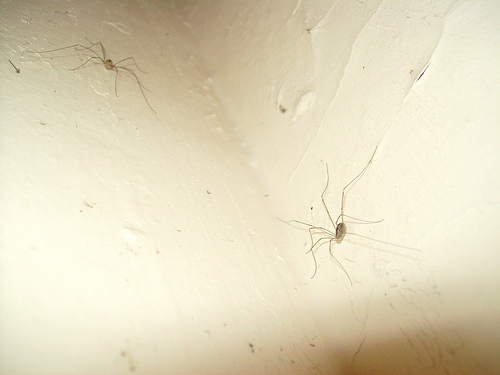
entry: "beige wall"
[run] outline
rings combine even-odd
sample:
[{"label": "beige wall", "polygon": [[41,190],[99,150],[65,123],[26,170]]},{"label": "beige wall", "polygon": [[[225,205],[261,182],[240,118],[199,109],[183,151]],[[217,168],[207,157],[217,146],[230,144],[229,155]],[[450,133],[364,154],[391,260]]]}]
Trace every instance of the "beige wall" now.
[{"label": "beige wall", "polygon": [[[500,366],[495,350],[499,343],[499,233],[499,94],[498,61],[500,7],[493,1],[390,2],[312,1],[245,2],[234,1],[16,2],[0,4],[2,39],[0,121],[0,372],[9,374],[168,373],[489,373]],[[317,252],[318,271],[315,277],[307,228],[278,221],[293,219],[332,229],[320,200],[329,166],[330,184],[324,198],[335,221],[340,210],[342,188],[363,169],[377,146],[372,165],[347,194],[343,213],[363,220],[384,220],[377,224],[347,223],[349,233],[342,244],[333,246],[334,254],[352,279],[352,284],[323,245]],[[101,41],[113,62],[133,56],[141,69],[129,64],[147,90],[145,100],[134,76],[120,68],[115,96],[115,75],[97,59],[71,72],[95,54],[73,48],[41,54],[27,52],[51,50],[79,43],[88,46],[88,41]],[[18,75],[8,60],[22,70]]]}]

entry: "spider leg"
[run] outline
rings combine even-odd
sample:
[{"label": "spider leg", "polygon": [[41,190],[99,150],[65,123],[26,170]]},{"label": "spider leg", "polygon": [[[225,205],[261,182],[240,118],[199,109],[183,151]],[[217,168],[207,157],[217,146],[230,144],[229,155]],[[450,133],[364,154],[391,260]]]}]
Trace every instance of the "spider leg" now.
[{"label": "spider leg", "polygon": [[323,227],[315,226],[311,224],[297,220],[284,221],[280,219],[278,220],[282,221],[287,224],[293,222],[303,225],[307,226],[310,228],[318,230],[320,232],[326,233],[330,235],[335,236],[335,234],[331,231]]},{"label": "spider leg", "polygon": [[312,246],[311,247],[306,253],[307,254],[310,252],[314,252],[314,249],[320,246],[317,245],[322,241],[326,240],[330,241],[333,240],[334,238],[332,239],[331,236],[325,236],[327,237],[322,237],[317,240],[314,242],[312,242]]},{"label": "spider leg", "polygon": [[361,224],[373,224],[382,222],[384,219],[379,220],[375,221],[370,221],[361,219],[347,215],[344,214],[343,216],[350,219],[358,221]]},{"label": "spider leg", "polygon": [[345,216],[343,214],[344,205],[345,201],[345,194],[346,190],[349,191],[351,187],[355,185],[364,174],[372,162],[376,152],[377,152],[378,146],[376,146],[374,151],[370,159],[362,171],[344,187],[342,191],[342,199],[341,212],[341,216]]},{"label": "spider leg", "polygon": [[35,53],[39,54],[46,53],[54,52],[64,50],[71,48],[75,48],[81,45],[78,44],[76,44],[69,46],[55,49],[51,50],[43,51],[24,51],[30,53]]},{"label": "spider leg", "polygon": [[81,68],[91,61],[92,60],[97,58],[101,59],[100,58],[99,56],[95,57],[97,56],[91,56],[89,59],[82,64],[75,68],[67,69],[71,71],[77,70]]},{"label": "spider leg", "polygon": [[336,221],[335,224],[332,219],[328,208],[325,202],[324,197],[324,196],[329,185],[329,173],[328,166],[326,163],[327,175],[327,183],[321,196],[321,199],[324,207],[326,211],[330,221],[335,228],[337,225]]},{"label": "spider leg", "polygon": [[[320,238],[313,243],[310,249],[306,254],[310,252],[312,254],[315,265],[314,273],[313,274],[311,278],[312,279],[316,275],[317,271],[317,263],[314,252],[315,247],[316,249],[321,246],[321,242],[325,240],[329,241],[330,245],[335,238],[334,234],[326,233],[328,235]],[[316,228],[310,228],[309,230],[310,232],[311,238],[312,240],[313,233],[312,231]]]},{"label": "spider leg", "polygon": [[345,269],[342,265],[333,254],[332,251],[332,241],[334,240],[330,240],[329,247],[329,252],[332,257],[333,257],[336,262],[344,272],[347,276],[349,279],[351,286],[353,286],[352,280],[351,279],[349,275]]},{"label": "spider leg", "polygon": [[123,59],[115,63],[115,65],[117,65],[123,62],[128,60],[132,60],[133,61],[133,65],[134,65],[142,72],[147,74],[147,72],[142,70],[138,65],[133,57],[129,57],[124,59]]},{"label": "spider leg", "polygon": [[[64,50],[72,48],[76,49],[77,51],[86,50],[87,50],[91,52],[96,56],[93,58],[98,58],[102,61],[104,62],[100,56],[93,50],[91,48],[97,44],[93,44],[89,47],[84,46],[80,44],[75,44],[70,46],[44,51],[27,51],[25,52],[32,53],[42,54],[45,53],[50,53]],[[79,68],[74,68],[76,69],[69,69],[71,70],[75,70]],[[85,63],[80,66],[81,67],[87,63]]]},{"label": "spider leg", "polygon": [[115,63],[115,69],[122,69],[128,72],[134,76],[137,82],[143,96],[147,104],[152,111],[156,114],[158,113],[152,108],[152,107],[147,99],[147,98],[144,92],[143,87],[147,90],[140,82],[137,76],[133,70],[125,67],[117,67]]},{"label": "spider leg", "polygon": [[317,271],[317,262],[315,256],[314,251],[312,251],[314,247],[314,245],[313,245],[310,250],[311,253],[313,257],[314,263],[314,272],[311,278],[312,279],[316,275]]},{"label": "spider leg", "polygon": [[104,48],[101,42],[97,42],[96,44],[99,44],[101,48],[102,56],[102,58],[105,62],[106,58],[106,53]]},{"label": "spider leg", "polygon": [[75,49],[79,51],[84,51],[86,50],[92,53],[93,55],[104,63],[105,61],[105,54],[104,52],[102,58],[96,51],[95,52],[92,48],[98,45],[100,45],[103,50],[104,51],[104,50],[101,43],[100,42],[94,43],[88,42],[92,44],[89,47],[79,44],[76,45]]},{"label": "spider leg", "polygon": [[150,90],[141,83],[138,78],[134,71],[134,70],[131,69],[127,67],[120,66],[116,66],[116,64],[114,64],[115,67],[119,69],[122,69],[126,71],[132,75],[134,75],[140,87],[149,92],[151,92],[151,90]]}]

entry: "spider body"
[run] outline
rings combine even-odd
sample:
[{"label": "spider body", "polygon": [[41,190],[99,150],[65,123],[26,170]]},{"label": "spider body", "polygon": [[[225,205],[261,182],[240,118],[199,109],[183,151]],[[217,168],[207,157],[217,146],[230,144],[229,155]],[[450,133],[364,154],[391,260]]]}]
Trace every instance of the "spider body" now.
[{"label": "spider body", "polygon": [[343,240],[345,236],[347,233],[347,227],[345,223],[343,222],[342,222],[338,224],[335,231],[335,240],[337,244],[340,244]]}]

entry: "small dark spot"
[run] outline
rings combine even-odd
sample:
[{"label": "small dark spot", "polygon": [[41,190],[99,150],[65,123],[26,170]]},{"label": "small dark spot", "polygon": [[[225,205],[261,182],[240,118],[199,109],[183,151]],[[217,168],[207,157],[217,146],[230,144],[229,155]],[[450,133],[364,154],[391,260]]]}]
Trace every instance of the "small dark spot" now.
[{"label": "small dark spot", "polygon": [[315,344],[310,343],[311,348],[312,347],[315,347]]},{"label": "small dark spot", "polygon": [[365,69],[365,66],[363,66],[363,69]]},{"label": "small dark spot", "polygon": [[291,358],[290,362],[293,366],[295,363],[296,362],[292,359]]},{"label": "small dark spot", "polygon": [[43,121],[40,121],[40,125],[44,126],[47,124]]},{"label": "small dark spot", "polygon": [[287,110],[286,109],[283,105],[280,105],[279,108],[280,110],[283,114],[286,113]]},{"label": "small dark spot", "polygon": [[249,343],[249,347],[251,348],[251,352],[254,353],[255,353],[254,347],[252,343]]},{"label": "small dark spot", "polygon": [[207,194],[211,194],[211,193],[208,189],[207,192],[206,190]]}]

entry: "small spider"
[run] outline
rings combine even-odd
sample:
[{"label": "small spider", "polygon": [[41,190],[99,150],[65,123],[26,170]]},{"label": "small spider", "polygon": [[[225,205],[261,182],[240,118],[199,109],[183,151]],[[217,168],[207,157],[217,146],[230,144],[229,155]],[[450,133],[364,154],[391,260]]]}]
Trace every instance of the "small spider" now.
[{"label": "small spider", "polygon": [[[118,65],[130,60],[142,73],[147,73],[140,69],[133,57],[129,57],[121,60],[115,63],[110,59],[107,58],[105,49],[101,42],[91,43],[89,46],[85,46],[81,44],[76,44],[69,46],[46,51],[28,51],[26,52],[41,54],[46,53],[50,53],[73,48],[79,51],[88,51],[92,54],[87,61],[75,68],[69,69],[71,71],[77,70],[83,67],[91,61],[97,59],[103,64],[106,69],[115,71],[115,95],[118,96],[117,91],[117,83],[119,70],[127,72],[134,77],[149,108],[156,114],[157,113],[150,104],[144,92],[144,90],[150,91],[146,87],[142,85],[134,70],[133,70],[128,67]],[[97,52],[92,49],[96,46],[100,48],[102,56]]]},{"label": "small spider", "polygon": [[[334,223],[328,208],[325,202],[324,197],[329,185],[329,176],[328,165],[326,165],[327,173],[327,182],[322,194],[321,199],[329,220],[335,230],[332,230],[297,220],[292,220],[284,223],[294,222],[308,227],[312,245],[306,254],[311,253],[313,257],[315,266],[314,272],[311,278],[315,276],[317,272],[317,262],[315,257],[314,250],[318,248],[328,241],[329,247],[329,253],[348,277],[351,285],[353,285],[350,276],[342,265],[333,254],[332,247],[334,243],[341,244],[347,233],[348,234],[363,238],[379,243],[404,249],[421,252],[421,250],[415,248],[403,246],[384,241],[377,240],[366,236],[347,231],[347,226],[344,221],[344,217],[354,220],[362,224],[372,224],[381,222],[384,220],[370,221],[360,219],[344,214],[345,197],[350,188],[363,176],[371,163],[377,150],[377,146],[370,159],[362,171],[342,189],[341,212]],[[318,240],[314,241],[315,236]]]},{"label": "small spider", "polygon": [[[334,242],[338,244],[341,244],[346,234],[354,234],[347,231],[347,226],[344,221],[344,217],[355,220],[361,223],[378,223],[384,220],[374,221],[368,221],[355,218],[344,214],[344,207],[346,190],[357,182],[364,174],[371,163],[376,152],[377,148],[375,150],[367,164],[361,172],[342,189],[341,212],[334,223],[324,199],[324,197],[329,185],[329,174],[328,165],[326,165],[327,173],[327,182],[322,194],[321,199],[329,219],[334,228],[334,231],[323,227],[317,226],[297,220],[288,221],[288,223],[295,222],[309,227],[309,232],[312,244],[311,247],[306,254],[311,253],[313,257],[315,266],[314,272],[311,278],[314,278],[317,272],[317,262],[313,251],[328,241],[329,247],[329,253],[348,277],[351,285],[353,285],[350,276],[342,265],[332,253],[332,247]],[[315,236],[320,236],[315,242],[314,239]]]}]

